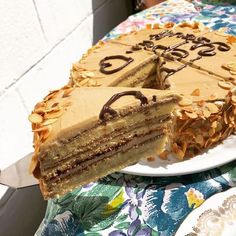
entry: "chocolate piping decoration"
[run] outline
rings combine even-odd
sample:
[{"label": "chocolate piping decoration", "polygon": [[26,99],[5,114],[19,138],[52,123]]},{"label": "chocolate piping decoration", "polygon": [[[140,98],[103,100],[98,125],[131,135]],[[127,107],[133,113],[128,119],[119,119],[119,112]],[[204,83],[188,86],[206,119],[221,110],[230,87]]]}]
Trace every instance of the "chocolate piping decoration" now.
[{"label": "chocolate piping decoration", "polygon": [[192,45],[190,49],[191,50],[195,50],[196,48],[203,47],[208,47],[208,49],[203,49],[198,52],[199,55],[202,56],[213,56],[217,53],[213,50],[215,50],[215,46],[213,44],[209,43],[210,44],[202,44]]},{"label": "chocolate piping decoration", "polygon": [[[108,56],[101,60],[99,64],[100,66],[100,72],[106,74],[112,74],[121,70],[125,67],[132,62],[133,62],[134,59],[130,57],[128,57],[121,55],[116,55],[112,56]],[[112,65],[112,64],[108,62],[105,61],[110,60],[114,60],[112,59],[117,59],[124,60],[125,62],[124,64],[119,67],[112,70],[105,70],[105,68],[113,66]]]},{"label": "chocolate piping decoration", "polygon": [[130,48],[134,51],[137,51],[142,49],[141,46],[140,46],[137,44],[133,46]]},{"label": "chocolate piping decoration", "polygon": [[139,45],[143,46],[147,48],[153,48],[154,46],[154,45],[153,41],[149,40],[143,40],[143,42],[138,44]]},{"label": "chocolate piping decoration", "polygon": [[183,49],[179,49],[178,48],[174,49],[172,52],[171,50],[171,55],[176,56],[179,58],[176,60],[179,60],[183,58],[187,58],[185,57],[189,56],[189,52]]},{"label": "chocolate piping decoration", "polygon": [[148,104],[148,100],[146,96],[145,96],[139,91],[126,91],[119,93],[115,94],[105,103],[100,112],[99,117],[100,120],[103,121],[105,120],[105,114],[107,113],[114,117],[118,115],[117,111],[116,111],[110,107],[114,102],[123,96],[131,95],[135,97],[135,98],[140,100],[141,102],[140,106],[147,104]]},{"label": "chocolate piping decoration", "polygon": [[232,48],[230,46],[225,43],[221,42],[214,42],[210,43],[213,44],[220,45],[216,48],[220,51],[228,51]]}]

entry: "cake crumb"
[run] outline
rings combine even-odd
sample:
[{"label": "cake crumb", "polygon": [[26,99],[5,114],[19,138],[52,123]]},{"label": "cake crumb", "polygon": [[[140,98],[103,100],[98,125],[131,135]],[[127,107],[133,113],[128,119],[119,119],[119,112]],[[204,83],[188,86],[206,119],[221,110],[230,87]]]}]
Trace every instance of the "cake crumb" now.
[{"label": "cake crumb", "polygon": [[164,160],[168,160],[167,159],[169,152],[167,150],[163,151],[163,152],[159,154],[159,157]]},{"label": "cake crumb", "polygon": [[149,157],[147,157],[147,161],[151,162],[154,161],[155,161],[155,157],[151,156]]}]

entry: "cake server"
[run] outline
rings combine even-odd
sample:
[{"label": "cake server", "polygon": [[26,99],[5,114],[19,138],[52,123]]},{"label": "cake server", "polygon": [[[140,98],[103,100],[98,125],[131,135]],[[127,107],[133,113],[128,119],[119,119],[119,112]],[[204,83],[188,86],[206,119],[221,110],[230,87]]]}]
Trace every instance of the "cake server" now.
[{"label": "cake server", "polygon": [[32,156],[32,152],[10,166],[3,170],[0,170],[0,184],[1,184],[14,188],[22,188],[32,186],[38,184],[38,180],[31,175],[29,173],[28,169]]}]

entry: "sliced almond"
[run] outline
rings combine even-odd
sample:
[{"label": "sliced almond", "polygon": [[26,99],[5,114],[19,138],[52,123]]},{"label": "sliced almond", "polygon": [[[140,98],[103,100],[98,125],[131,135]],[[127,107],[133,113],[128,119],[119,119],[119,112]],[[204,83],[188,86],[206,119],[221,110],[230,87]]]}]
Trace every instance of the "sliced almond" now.
[{"label": "sliced almond", "polygon": [[232,70],[230,70],[230,74],[235,75],[236,75],[236,71]]},{"label": "sliced almond", "polygon": [[50,125],[54,123],[58,120],[56,117],[55,119],[50,119],[46,120],[42,123],[45,127],[46,126]]},{"label": "sliced almond", "polygon": [[228,65],[227,66],[230,70],[235,71],[236,71],[236,62],[230,62],[226,64]]},{"label": "sliced almond", "polygon": [[43,122],[43,117],[40,115],[36,113],[31,113],[33,114],[29,115],[28,120],[29,118],[29,121],[35,124],[38,124]]},{"label": "sliced almond", "polygon": [[167,159],[169,152],[167,150],[163,151],[163,152],[159,154],[159,157],[164,160],[168,160]]},{"label": "sliced almond", "polygon": [[228,35],[227,38],[227,43],[231,44],[236,43],[236,37],[232,35]]},{"label": "sliced almond", "polygon": [[49,128],[46,126],[41,126],[37,128],[32,130],[34,132],[41,132],[46,130]]},{"label": "sliced almond", "polygon": [[203,112],[204,117],[206,118],[210,117],[211,113],[208,109],[204,109]]},{"label": "sliced almond", "polygon": [[88,84],[89,78],[85,79],[82,80],[82,81],[77,84],[80,86],[84,86],[87,82]]},{"label": "sliced almond", "polygon": [[208,133],[210,137],[214,135],[215,133],[215,129],[213,128],[211,128]]},{"label": "sliced almond", "polygon": [[216,100],[217,96],[218,95],[212,94],[209,96],[209,100]]},{"label": "sliced almond", "polygon": [[150,24],[146,24],[146,29],[151,29],[152,27],[152,25]]},{"label": "sliced almond", "polygon": [[180,106],[188,106],[192,104],[192,100],[187,98],[183,98],[179,103]]},{"label": "sliced almond", "polygon": [[157,23],[155,23],[152,28],[155,29],[160,29],[160,25]]},{"label": "sliced almond", "polygon": [[186,107],[182,107],[182,110],[189,112],[194,112],[194,111],[193,107],[189,106],[184,106]]},{"label": "sliced almond", "polygon": [[74,89],[75,88],[67,88],[67,89],[63,91],[63,96],[62,97],[64,98],[69,96],[70,94]]},{"label": "sliced almond", "polygon": [[62,110],[59,110],[51,112],[45,114],[44,117],[46,119],[50,119],[59,118],[63,113],[63,111]]},{"label": "sliced almond", "polygon": [[204,107],[207,107],[211,113],[214,113],[212,114],[219,112],[219,108],[217,107],[218,106],[213,103],[208,103],[204,105],[206,106]]},{"label": "sliced almond", "polygon": [[193,96],[200,96],[200,89],[196,89],[190,94]]},{"label": "sliced almond", "polygon": [[147,157],[147,161],[150,162],[151,162],[155,161],[155,157],[151,156],[149,157]]},{"label": "sliced almond", "polygon": [[194,119],[198,118],[198,115],[194,112],[189,112],[185,111],[185,113],[189,118]]},{"label": "sliced almond", "polygon": [[235,103],[236,103],[236,95],[233,95],[231,98],[232,102]]},{"label": "sliced almond", "polygon": [[201,145],[204,145],[204,139],[202,135],[198,134],[195,138],[196,142]]},{"label": "sliced almond", "polygon": [[230,82],[220,81],[219,80],[218,84],[221,88],[229,90],[232,86],[232,84]]},{"label": "sliced almond", "polygon": [[215,121],[213,123],[212,121],[211,127],[215,129],[217,128],[218,123],[219,122]]},{"label": "sliced almond", "polygon": [[201,100],[196,103],[201,107],[203,107],[205,103],[205,101],[203,100]]}]

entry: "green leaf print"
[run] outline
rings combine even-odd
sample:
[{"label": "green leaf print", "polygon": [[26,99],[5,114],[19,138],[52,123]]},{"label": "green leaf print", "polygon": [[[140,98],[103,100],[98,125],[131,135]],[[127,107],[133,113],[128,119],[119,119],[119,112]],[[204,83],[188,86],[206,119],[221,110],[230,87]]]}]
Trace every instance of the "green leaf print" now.
[{"label": "green leaf print", "polygon": [[98,233],[93,232],[95,233],[89,233],[91,232],[83,234],[86,236],[102,236],[102,234]]},{"label": "green leaf print", "polygon": [[115,226],[116,229],[122,229],[120,230],[124,229],[128,229],[130,225],[130,223],[128,222],[124,222],[122,223],[121,223]]},{"label": "green leaf print", "polygon": [[142,215],[142,213],[140,209],[138,208],[136,208],[136,210],[138,214],[138,215]]},{"label": "green leaf print", "polygon": [[232,181],[234,181],[236,185],[236,166],[233,167],[235,168],[233,168],[229,171],[229,175]]},{"label": "green leaf print", "polygon": [[129,214],[121,214],[120,216],[116,218],[116,221],[119,222],[123,222],[127,219],[128,215]]},{"label": "green leaf print", "polygon": [[100,184],[95,185],[90,191],[86,192],[86,195],[89,196],[106,196],[108,199],[109,202],[111,200],[117,195],[115,194],[123,188],[121,186],[111,185],[107,183],[107,184],[100,183]]},{"label": "green leaf print", "polygon": [[159,233],[153,229],[152,228],[151,236],[159,236]]}]

